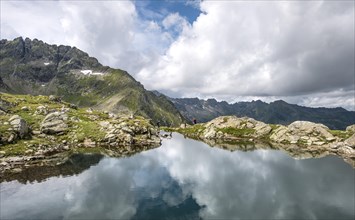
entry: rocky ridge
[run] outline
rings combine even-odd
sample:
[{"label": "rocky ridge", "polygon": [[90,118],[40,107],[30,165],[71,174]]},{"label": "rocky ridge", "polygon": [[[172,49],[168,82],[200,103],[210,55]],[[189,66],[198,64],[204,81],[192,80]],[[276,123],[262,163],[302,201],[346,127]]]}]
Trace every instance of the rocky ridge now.
[{"label": "rocky ridge", "polygon": [[19,37],[13,40],[0,40],[0,92],[15,94],[48,95],[53,95],[60,96],[63,100],[77,105],[80,107],[91,107],[98,110],[104,110],[112,112],[116,114],[133,114],[142,116],[162,125],[178,125],[185,120],[172,103],[164,96],[157,96],[152,92],[147,90],[137,81],[125,71],[104,66],[98,62],[98,60],[77,48],[63,45],[51,45],[39,40]]},{"label": "rocky ridge", "polygon": [[245,117],[239,118],[235,116],[221,116],[206,123],[202,123],[191,126],[183,123],[179,128],[172,129],[187,136],[201,140],[213,146],[221,146],[228,149],[280,149],[288,152],[291,156],[301,158],[324,156],[331,154],[340,156],[355,168],[355,125],[348,126],[345,130],[332,130],[322,124],[305,121],[296,121],[287,126],[281,125],[263,123],[252,118]]},{"label": "rocky ridge", "polygon": [[321,123],[327,126],[331,129],[338,129],[343,130],[348,126],[355,123],[355,112],[338,107],[339,108],[313,108],[291,104],[281,100],[275,101],[268,104],[259,100],[250,102],[244,102],[228,103],[224,101],[220,102],[214,99],[203,100],[196,98],[170,98],[170,99],[185,118],[191,120],[194,118],[199,122],[207,122],[219,116],[234,115],[240,117],[246,116],[266,123],[287,125],[295,121],[308,121],[317,123]]},{"label": "rocky ridge", "polygon": [[9,170],[16,171],[17,166],[42,163],[47,160],[78,152],[89,152],[100,153],[113,156],[122,156],[129,155],[144,150],[160,146],[161,141],[157,129],[152,125],[150,121],[139,116],[114,114],[110,112],[99,111],[88,108],[79,108],[72,104],[62,101],[56,97],[21,95],[13,95],[0,93],[0,108],[2,109],[0,113],[0,173]]}]

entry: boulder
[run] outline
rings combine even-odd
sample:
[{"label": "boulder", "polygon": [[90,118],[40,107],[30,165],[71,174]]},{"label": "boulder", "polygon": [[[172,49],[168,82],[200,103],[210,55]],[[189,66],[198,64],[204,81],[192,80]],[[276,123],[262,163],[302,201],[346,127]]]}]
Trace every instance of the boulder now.
[{"label": "boulder", "polygon": [[254,128],[255,130],[256,135],[259,136],[264,136],[270,133],[272,129],[271,126],[262,122],[257,122],[259,123],[256,123]]},{"label": "boulder", "polygon": [[306,121],[295,121],[286,127],[282,126],[275,130],[275,131],[270,137],[271,140],[279,143],[285,141],[295,144],[298,143],[299,140],[306,141],[308,145],[316,144],[317,145],[322,145],[326,142],[321,141],[324,140],[322,139],[332,141],[330,140],[335,140],[335,137],[329,132],[329,128],[324,125]]},{"label": "boulder", "polygon": [[355,132],[351,137],[345,140],[345,144],[351,147],[355,148]]},{"label": "boulder", "polygon": [[343,156],[341,157],[355,158],[355,150],[353,148],[346,146],[343,146],[339,147],[337,151],[339,155]]},{"label": "boulder", "polygon": [[29,107],[25,106],[24,106],[20,109],[23,111],[29,111],[30,110]]},{"label": "boulder", "polygon": [[346,129],[347,132],[351,132],[355,133],[355,124],[353,125],[347,126]]},{"label": "boulder", "polygon": [[41,124],[41,132],[45,134],[57,134],[65,132],[68,128],[68,126],[66,122],[68,119],[68,118],[67,114],[60,112],[54,112],[49,114],[44,118],[44,119]]},{"label": "boulder", "polygon": [[18,115],[13,115],[9,120],[10,125],[11,125],[13,130],[18,134],[20,138],[24,138],[25,136],[29,135],[29,128],[26,121]]},{"label": "boulder", "polygon": [[49,97],[49,101],[56,102],[61,102],[61,98],[57,96],[51,95]]},{"label": "boulder", "polygon": [[35,113],[35,114],[46,115],[48,112],[48,108],[45,106],[41,105],[37,107]]}]

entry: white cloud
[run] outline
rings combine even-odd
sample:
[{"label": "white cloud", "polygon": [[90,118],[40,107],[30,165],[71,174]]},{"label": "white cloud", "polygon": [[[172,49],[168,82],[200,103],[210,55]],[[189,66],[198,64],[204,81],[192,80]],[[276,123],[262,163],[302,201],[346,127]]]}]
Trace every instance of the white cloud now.
[{"label": "white cloud", "polygon": [[[354,91],[354,2],[285,2],[193,1],[186,4],[193,4],[203,12],[191,26],[186,19],[177,13],[157,12],[144,8],[144,3],[139,3],[143,8],[139,10],[147,15],[142,18],[133,1],[92,1],[83,3],[79,1],[23,2],[1,1],[1,38],[13,39],[19,35],[32,38],[37,38],[49,43],[63,44],[75,46],[96,57],[102,64],[126,70],[144,84],[148,89],[161,90],[170,95],[188,97],[197,96],[201,98],[212,97],[229,101],[241,98],[260,97],[264,100],[284,98],[288,100],[296,100],[298,104],[308,103],[307,95],[312,97],[311,105],[343,106],[352,109],[353,97],[344,91]],[[339,95],[330,102],[325,101],[324,96],[335,94]]]},{"label": "white cloud", "polygon": [[[196,96],[204,98],[209,97],[223,97],[227,100],[231,100],[238,96],[271,97],[284,97],[295,100],[295,97],[333,94],[336,90],[339,95],[337,105],[352,105],[354,97],[346,96],[345,104],[340,90],[347,90],[354,85],[354,2],[224,2],[206,1],[201,3],[201,9],[204,13],[200,15],[190,28],[186,28],[179,37],[161,57],[158,62],[143,68],[137,75],[139,80],[145,83],[148,88],[162,90],[172,94],[188,97]],[[330,102],[320,101],[325,99],[321,96],[312,100],[314,105],[325,104],[332,106]],[[305,103],[307,99],[298,99],[298,103]]]},{"label": "white cloud", "polygon": [[10,2],[1,2],[1,38],[13,39],[20,35],[24,37],[37,38],[46,42],[54,44],[63,44],[77,47],[82,50],[97,58],[102,64],[126,70],[133,74],[160,54],[163,53],[173,40],[173,37],[168,32],[164,32],[159,24],[151,20],[143,20],[138,17],[134,3],[130,1],[92,1],[83,3],[79,1],[37,2]]}]

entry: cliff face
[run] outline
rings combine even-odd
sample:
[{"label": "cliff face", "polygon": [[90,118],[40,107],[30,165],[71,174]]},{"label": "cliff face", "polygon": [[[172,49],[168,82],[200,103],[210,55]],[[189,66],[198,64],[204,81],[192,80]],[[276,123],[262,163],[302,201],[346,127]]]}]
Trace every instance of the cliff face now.
[{"label": "cliff face", "polygon": [[32,40],[28,38],[24,39],[20,37],[11,41],[5,40],[0,41],[1,50],[0,53],[0,92],[4,92],[16,94],[49,95],[58,95],[64,100],[78,105],[84,107],[91,107],[116,113],[140,115],[166,125],[176,125],[181,123],[184,119],[172,103],[164,96],[157,96],[153,93],[144,89],[144,87],[125,71],[101,65],[96,58],[91,57],[86,53],[74,47],[59,45],[50,45],[36,39]]}]

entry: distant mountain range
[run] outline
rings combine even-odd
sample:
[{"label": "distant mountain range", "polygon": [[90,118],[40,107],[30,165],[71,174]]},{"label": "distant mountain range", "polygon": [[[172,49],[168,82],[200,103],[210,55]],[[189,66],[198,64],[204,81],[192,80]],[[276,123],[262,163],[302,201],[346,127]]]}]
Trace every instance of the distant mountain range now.
[{"label": "distant mountain range", "polygon": [[19,37],[13,40],[0,40],[0,55],[0,92],[4,92],[17,94],[50,95],[56,95],[61,96],[64,100],[78,105],[84,107],[92,107],[109,111],[116,113],[135,114],[149,118],[156,122],[167,125],[178,125],[185,120],[172,103],[172,102],[163,96],[157,96],[152,92],[145,90],[144,87],[125,71],[101,65],[96,58],[91,57],[86,53],[74,47],[59,45],[50,45],[39,40]]},{"label": "distant mountain range", "polygon": [[226,115],[247,116],[266,123],[281,124],[287,125],[297,120],[302,120],[325,124],[332,129],[337,129],[344,130],[348,125],[355,124],[355,111],[348,111],[343,108],[311,108],[287,103],[281,100],[273,102],[269,104],[261,101],[243,102],[239,102],[232,104],[230,104],[224,101],[219,102],[214,99],[203,100],[196,98],[171,98],[171,100],[184,117],[191,121],[194,117],[199,122],[206,122],[219,116]]}]

